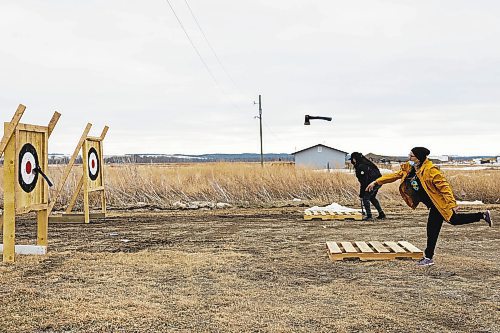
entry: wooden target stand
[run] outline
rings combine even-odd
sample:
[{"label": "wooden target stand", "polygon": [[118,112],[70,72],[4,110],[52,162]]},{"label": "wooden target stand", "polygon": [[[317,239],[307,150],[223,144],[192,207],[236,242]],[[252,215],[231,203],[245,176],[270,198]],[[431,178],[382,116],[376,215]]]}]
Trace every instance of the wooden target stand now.
[{"label": "wooden target stand", "polygon": [[[52,185],[44,172],[48,171],[48,140],[61,115],[55,112],[48,126],[41,126],[25,124],[21,124],[20,120],[26,108],[24,105],[20,104],[11,121],[4,124],[4,134],[0,142],[0,157],[4,155],[3,177],[4,197],[4,211],[0,222],[3,222],[3,242],[0,246],[0,252],[3,252],[3,262],[15,262],[15,254],[46,254],[48,241],[48,203],[49,193],[48,184]],[[37,211],[37,238],[36,245],[15,245],[16,215],[28,213],[33,211]]]},{"label": "wooden target stand", "polygon": [[[67,223],[90,223],[91,219],[106,217],[106,204],[104,174],[103,141],[109,128],[105,126],[99,138],[88,136],[92,124],[88,123],[64,171],[63,176],[57,188],[55,196],[51,201],[48,208],[49,218],[49,222],[54,223],[62,222]],[[57,215],[50,215],[75,162],[81,149],[82,154],[83,166],[83,172],[76,189],[71,198],[69,204],[64,213]],[[101,213],[90,213],[89,197],[91,192],[100,194],[101,208]],[[83,187],[83,212],[72,212],[75,203]]]}]

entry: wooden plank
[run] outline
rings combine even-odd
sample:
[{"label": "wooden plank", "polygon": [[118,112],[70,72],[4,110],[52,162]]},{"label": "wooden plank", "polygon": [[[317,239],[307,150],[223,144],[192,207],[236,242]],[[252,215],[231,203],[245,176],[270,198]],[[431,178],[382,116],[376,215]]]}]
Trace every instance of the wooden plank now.
[{"label": "wooden plank", "polygon": [[[97,212],[95,213],[91,213],[89,214],[91,218],[97,218],[99,219],[107,217],[105,216],[107,215],[101,212],[97,213]],[[70,217],[83,216],[83,213],[79,212],[74,212],[76,213],[62,214],[62,216]]]},{"label": "wooden plank", "polygon": [[389,247],[396,253],[406,253],[407,251],[401,247],[395,242],[389,241],[385,242],[385,244]]},{"label": "wooden plank", "polygon": [[337,254],[342,253],[342,252],[340,248],[337,244],[336,242],[335,242],[330,241],[326,242],[327,247],[329,251],[329,253],[333,254]]},{"label": "wooden plank", "polygon": [[53,130],[57,123],[61,115],[61,114],[56,111],[53,116],[49,123],[48,128],[48,137],[50,137],[53,131]]},{"label": "wooden plank", "polygon": [[30,132],[39,133],[47,133],[48,131],[48,127],[44,126],[29,124],[19,123],[17,127],[17,130]]},{"label": "wooden plank", "polygon": [[27,206],[16,209],[16,212],[19,214],[24,214],[33,211],[38,211],[47,209],[48,205],[49,204],[43,203],[39,203],[41,204],[31,204]]},{"label": "wooden plank", "polygon": [[[17,183],[15,169],[15,138],[11,136],[7,143],[4,150],[5,156],[4,155],[3,176],[4,201],[3,222],[3,262],[15,262],[15,186]],[[6,128],[10,124],[5,124]]]},{"label": "wooden plank", "polygon": [[[88,123],[85,128],[83,133],[65,169],[62,177],[59,181],[58,188],[57,186],[56,192],[49,205],[48,211],[49,215],[52,211],[55,204],[58,198],[61,193],[68,176],[75,161],[90,130],[92,124]],[[84,155],[86,154],[81,154]]]},{"label": "wooden plank", "polygon": [[408,250],[409,252],[414,253],[420,253],[424,252],[409,242],[407,241],[399,241],[399,245],[400,245]]},{"label": "wooden plank", "polygon": [[100,140],[103,141],[109,129],[109,127],[107,126],[105,126],[102,131],[100,136]]},{"label": "wooden plank", "polygon": [[83,185],[83,180],[84,176],[82,175],[80,178],[75,191],[72,196],[69,204],[66,210],[65,211],[66,213],[70,213],[72,210],[75,204],[78,197],[79,192],[80,192]]},{"label": "wooden plank", "polygon": [[102,213],[104,213],[105,214],[107,210],[106,205],[106,194],[104,188],[103,191],[101,193],[101,209]]},{"label": "wooden plank", "polygon": [[[43,141],[43,146],[42,150],[43,160],[43,169],[49,178],[50,179],[49,173],[48,154],[48,147],[49,133],[47,132],[42,135]],[[42,203],[47,204],[47,208],[48,207],[49,199],[49,187],[47,182],[43,180],[43,185],[42,189],[43,189],[41,200]],[[55,121],[54,126],[57,121],[53,120]]]},{"label": "wooden plank", "polygon": [[340,242],[342,246],[346,253],[358,253],[358,252],[354,246],[353,246],[351,242]]},{"label": "wooden plank", "polygon": [[364,253],[372,253],[374,252],[369,246],[366,242],[358,241],[355,242],[355,243],[360,250]]},{"label": "wooden plank", "polygon": [[[45,255],[47,252],[47,247],[45,246],[33,245],[15,245],[15,252],[16,254],[25,255]],[[0,253],[4,251],[4,245],[0,243]]]},{"label": "wooden plank", "polygon": [[98,187],[92,188],[88,190],[89,194],[91,192],[104,191],[104,186],[100,186]]},{"label": "wooden plank", "polygon": [[14,134],[22,116],[23,115],[26,108],[24,105],[20,104],[19,105],[14,115],[9,123],[5,123],[4,128],[4,134],[0,142],[0,156],[1,158],[7,145],[13,134]]},{"label": "wooden plank", "polygon": [[[70,214],[54,215],[49,217],[49,223],[86,223],[85,219],[85,215],[82,213],[74,213]],[[89,219],[102,219],[106,217],[106,214],[100,213],[92,213],[90,214],[89,215]]]},{"label": "wooden plank", "polygon": [[46,208],[45,210],[41,210],[37,212],[37,245],[47,247],[48,243],[48,216]]},{"label": "wooden plank", "polygon": [[390,253],[390,251],[386,248],[385,248],[381,242],[377,241],[369,241],[371,242],[367,242],[379,253]]},{"label": "wooden plank", "polygon": [[90,221],[90,216],[89,197],[90,179],[88,175],[88,149],[89,151],[88,144],[88,140],[83,140],[82,150],[83,172],[84,177],[83,188],[83,203],[84,217],[84,221],[87,225]]}]

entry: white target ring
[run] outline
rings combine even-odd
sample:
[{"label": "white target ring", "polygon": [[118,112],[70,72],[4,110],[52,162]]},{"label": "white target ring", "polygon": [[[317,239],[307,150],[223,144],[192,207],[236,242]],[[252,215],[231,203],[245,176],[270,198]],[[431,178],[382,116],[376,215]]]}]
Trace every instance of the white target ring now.
[{"label": "white target ring", "polygon": [[32,184],[35,178],[35,174],[34,170],[36,167],[36,163],[34,155],[29,152],[27,152],[23,157],[21,163],[21,175],[24,182],[24,183],[29,184],[27,185]]},{"label": "white target ring", "polygon": [[92,180],[96,180],[98,176],[100,167],[97,152],[94,148],[89,149],[88,160],[88,164],[89,176]]}]

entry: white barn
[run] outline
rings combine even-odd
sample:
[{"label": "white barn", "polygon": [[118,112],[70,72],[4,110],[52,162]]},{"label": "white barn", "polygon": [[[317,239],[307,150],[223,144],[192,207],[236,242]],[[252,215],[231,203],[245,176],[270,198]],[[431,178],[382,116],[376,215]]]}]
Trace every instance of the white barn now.
[{"label": "white barn", "polygon": [[346,158],[348,153],[322,144],[319,144],[297,151],[291,154],[295,156],[295,165],[298,166],[310,167],[316,169],[341,169],[345,168]]}]

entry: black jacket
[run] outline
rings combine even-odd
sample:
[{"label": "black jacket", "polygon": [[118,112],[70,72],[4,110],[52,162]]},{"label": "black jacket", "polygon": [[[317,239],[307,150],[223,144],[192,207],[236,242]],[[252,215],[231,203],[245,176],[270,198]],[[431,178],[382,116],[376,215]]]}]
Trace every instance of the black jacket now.
[{"label": "black jacket", "polygon": [[379,169],[374,165],[370,165],[362,162],[358,162],[354,166],[357,178],[360,184],[360,188],[359,195],[361,198],[366,193],[365,190],[368,185],[375,180],[381,176]]}]

